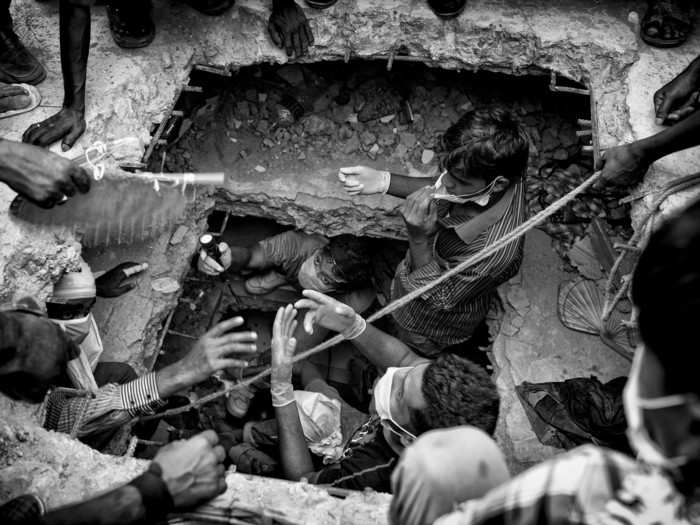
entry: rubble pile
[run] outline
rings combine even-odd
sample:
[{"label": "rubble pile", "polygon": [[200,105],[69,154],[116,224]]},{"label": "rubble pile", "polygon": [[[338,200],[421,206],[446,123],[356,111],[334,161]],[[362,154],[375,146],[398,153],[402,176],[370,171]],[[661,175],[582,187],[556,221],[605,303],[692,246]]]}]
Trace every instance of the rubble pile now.
[{"label": "rubble pile", "polygon": [[[384,62],[359,61],[349,63],[331,62],[306,65],[252,66],[240,70],[226,87],[211,93],[166,139],[170,144],[156,152],[155,159],[166,171],[197,171],[196,152],[212,149],[233,168],[253,174],[308,173],[310,178],[319,169],[363,164],[419,176],[437,174],[441,155],[440,136],[471,108],[498,105],[511,109],[527,127],[532,140],[527,189],[527,198],[530,214],[536,213],[575,187],[593,172],[593,158],[582,153],[577,131],[577,120],[589,118],[590,109],[587,97],[550,93],[545,78],[509,76],[484,72],[462,72],[433,69],[417,63],[396,62],[389,72]],[[555,247],[563,258],[576,240],[583,236],[592,217],[603,218],[610,237],[626,238],[630,232],[628,207],[619,205],[617,196],[590,192],[557,215],[542,228],[556,240]],[[214,141],[216,148],[204,147],[207,141]]]}]

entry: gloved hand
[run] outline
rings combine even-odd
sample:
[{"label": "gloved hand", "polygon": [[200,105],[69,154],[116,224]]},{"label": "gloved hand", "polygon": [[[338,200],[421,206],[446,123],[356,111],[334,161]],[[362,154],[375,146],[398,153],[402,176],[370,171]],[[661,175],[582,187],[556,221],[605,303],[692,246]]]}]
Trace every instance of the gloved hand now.
[{"label": "gloved hand", "polygon": [[297,312],[291,304],[283,308],[279,308],[274,321],[271,348],[271,386],[272,404],[276,407],[282,407],[295,401],[292,384],[293,365],[292,361],[296,347],[296,340],[293,336],[297,323],[295,319]]},{"label": "gloved hand", "polygon": [[83,112],[70,108],[64,107],[56,114],[41,122],[33,124],[24,132],[22,139],[23,142],[40,146],[46,147],[63,138],[62,146],[62,150],[66,151],[70,149],[84,132],[86,128],[86,124]]},{"label": "gloved hand", "polygon": [[288,56],[296,55],[297,58],[305,54],[310,46],[314,44],[314,38],[307,19],[302,9],[296,4],[294,0],[273,0],[272,12],[268,24],[268,31],[272,40],[277,47],[285,49]]},{"label": "gloved hand", "polygon": [[133,262],[124,262],[109,270],[99,277],[95,279],[96,290],[99,297],[108,298],[118,297],[128,292],[136,287],[136,283],[130,282],[126,282],[129,278],[144,271],[149,267],[147,263],[140,264]]},{"label": "gloved hand", "polygon": [[294,307],[298,309],[308,309],[304,319],[304,330],[312,335],[315,325],[343,334],[348,339],[353,339],[360,335],[366,327],[365,320],[349,306],[329,296],[314,290],[303,290],[304,299],[301,299],[295,303]]},{"label": "gloved hand", "polygon": [[351,195],[367,195],[380,193],[385,194],[389,189],[391,177],[390,172],[377,170],[366,166],[341,167],[338,174],[339,181],[343,183],[345,191]]}]

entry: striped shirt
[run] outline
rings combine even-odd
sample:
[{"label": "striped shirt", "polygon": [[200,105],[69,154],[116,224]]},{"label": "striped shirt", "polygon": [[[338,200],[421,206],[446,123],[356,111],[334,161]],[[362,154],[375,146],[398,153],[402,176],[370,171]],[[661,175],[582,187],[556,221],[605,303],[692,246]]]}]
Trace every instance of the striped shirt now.
[{"label": "striped shirt", "polygon": [[[515,275],[518,271],[522,260],[524,240],[521,239],[506,246],[490,257],[427,292],[392,314],[400,327],[407,331],[425,337],[440,348],[463,342],[469,339],[475,329],[486,316],[493,296],[497,287]],[[466,245],[453,229],[466,223],[473,217],[458,216],[459,206],[441,206],[439,223],[441,227],[436,236],[433,248],[433,261],[422,267],[413,269],[409,251],[398,267],[392,287],[392,299],[396,299],[436,279],[447,270],[457,265],[493,243],[524,222],[526,213],[524,183],[520,181],[514,187],[510,202],[501,217]]]},{"label": "striped shirt", "polygon": [[152,414],[166,404],[159,396],[155,373],[150,373],[122,385],[112,383],[102,386],[94,397],[82,395],[77,389],[58,388],[49,394],[45,402],[45,412],[44,427],[49,430],[67,433],[81,438],[108,428],[115,428],[129,422],[133,417]]},{"label": "striped shirt", "polygon": [[[531,468],[512,480],[494,489],[481,498],[462,503],[455,511],[435,521],[435,525],[598,525],[604,523],[651,523],[685,525],[698,524],[697,498],[684,498],[665,475],[650,470],[630,457],[617,452],[590,445],[586,445]],[[629,507],[623,504],[627,519],[610,518],[611,507],[607,504],[617,501],[614,497],[623,486],[646,487],[641,493],[634,493],[640,500]]]}]

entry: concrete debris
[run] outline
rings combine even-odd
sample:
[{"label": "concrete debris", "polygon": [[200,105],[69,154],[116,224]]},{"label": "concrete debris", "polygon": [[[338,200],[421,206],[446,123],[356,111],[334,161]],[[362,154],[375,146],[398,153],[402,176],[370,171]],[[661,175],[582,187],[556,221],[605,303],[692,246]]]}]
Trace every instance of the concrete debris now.
[{"label": "concrete debris", "polygon": [[255,171],[259,173],[263,173],[267,171],[265,167],[261,165],[256,165],[254,168]]},{"label": "concrete debris", "polygon": [[423,164],[427,164],[431,163],[434,158],[435,154],[433,150],[428,149],[424,149],[421,155],[421,161]]},{"label": "concrete debris", "polygon": [[177,245],[181,243],[185,237],[189,230],[187,226],[183,225],[179,225],[178,227],[172,235],[169,242],[170,245]]}]

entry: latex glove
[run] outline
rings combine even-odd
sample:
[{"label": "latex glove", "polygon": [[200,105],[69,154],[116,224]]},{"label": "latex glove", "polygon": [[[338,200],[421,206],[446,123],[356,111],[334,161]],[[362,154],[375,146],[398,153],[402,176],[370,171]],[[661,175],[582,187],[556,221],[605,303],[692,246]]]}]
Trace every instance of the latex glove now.
[{"label": "latex glove", "polygon": [[297,312],[291,304],[278,309],[273,325],[273,329],[271,345],[271,390],[273,407],[281,407],[295,401],[292,384],[293,360],[297,342],[293,335],[297,325],[296,316]]},{"label": "latex glove", "polygon": [[235,317],[218,324],[203,335],[195,344],[191,351],[176,365],[183,382],[192,385],[205,380],[220,370],[233,367],[244,368],[250,365],[248,361],[237,357],[246,357],[257,352],[257,333],[249,331],[227,333],[231,330],[242,325],[244,321],[242,317]]},{"label": "latex glove", "polygon": [[0,139],[0,179],[6,183],[15,191],[24,197],[42,207],[49,208],[62,201],[64,197],[72,197],[76,192],[87,193],[90,188],[90,177],[85,170],[73,162],[42,148],[25,144]]},{"label": "latex glove", "polygon": [[84,132],[86,128],[83,112],[69,108],[62,108],[58,113],[41,122],[33,124],[23,134],[22,141],[28,143],[46,147],[62,139],[62,148],[64,152],[70,149]]},{"label": "latex glove", "polygon": [[380,193],[385,194],[389,189],[391,177],[390,172],[377,170],[366,166],[341,167],[338,174],[339,181],[343,183],[345,191],[351,195],[367,195]]},{"label": "latex glove", "polygon": [[409,238],[428,238],[434,235],[438,229],[438,221],[437,206],[433,198],[435,190],[434,186],[426,186],[408,196],[401,207],[400,212],[406,225]]},{"label": "latex glove", "polygon": [[698,99],[700,92],[700,61],[696,60],[680,74],[657,91],[653,96],[655,109],[657,126],[667,123],[674,123],[686,117],[697,109]]},{"label": "latex glove", "polygon": [[690,525],[690,522],[681,517],[682,512],[683,498],[675,489],[667,478],[657,473],[640,473],[627,475],[622,483],[622,487],[616,494],[605,506],[604,511],[597,516],[594,521],[596,525]]},{"label": "latex glove", "polygon": [[308,309],[305,315],[303,325],[305,331],[309,334],[313,333],[315,325],[340,333],[344,333],[352,328],[356,320],[357,313],[349,306],[329,296],[314,290],[303,290],[304,299],[300,299],[295,303],[294,307],[298,309]]},{"label": "latex glove", "polygon": [[232,263],[232,251],[226,242],[221,242],[217,245],[221,254],[221,265],[203,249],[200,249],[199,257],[197,265],[200,272],[211,276],[218,276],[229,268]]},{"label": "latex glove", "polygon": [[268,24],[268,31],[272,40],[277,47],[285,49],[288,56],[296,55],[297,58],[306,54],[309,46],[313,45],[314,38],[307,19],[302,9],[292,0],[273,0],[272,12]]},{"label": "latex glove", "polygon": [[31,98],[25,90],[24,88],[18,85],[0,83],[0,114],[9,111],[22,109],[28,107],[31,102]]},{"label": "latex glove", "polygon": [[109,298],[121,296],[136,287],[136,283],[130,282],[126,282],[129,278],[145,271],[148,267],[147,263],[140,264],[133,262],[126,262],[120,264],[106,272],[95,280],[97,295],[104,298]]},{"label": "latex glove", "polygon": [[226,456],[224,449],[219,443],[219,438],[213,430],[207,430],[185,441],[181,440],[170,443],[161,448],[153,459],[162,469],[162,477],[167,486],[176,508],[183,509],[211,499],[226,490],[225,469],[223,462]]},{"label": "latex glove", "polygon": [[644,158],[644,154],[637,149],[636,143],[625,144],[604,151],[595,168],[603,171],[601,179],[603,183],[607,183],[622,186],[626,186],[640,182],[642,178],[649,168],[650,162]]}]

